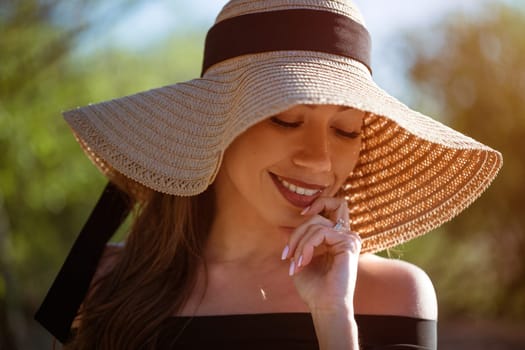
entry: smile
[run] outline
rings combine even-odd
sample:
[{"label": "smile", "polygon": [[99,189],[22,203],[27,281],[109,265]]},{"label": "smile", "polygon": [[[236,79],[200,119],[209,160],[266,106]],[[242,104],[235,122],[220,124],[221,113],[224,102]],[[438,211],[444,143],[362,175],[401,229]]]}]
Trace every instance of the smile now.
[{"label": "smile", "polygon": [[308,196],[312,196],[320,192],[322,190],[318,189],[310,189],[302,187],[292,184],[285,180],[277,176],[277,178],[285,188],[300,195]]},{"label": "smile", "polygon": [[326,186],[311,184],[312,185],[293,179],[285,179],[270,172],[270,175],[277,188],[283,197],[291,204],[296,207],[303,208],[309,206],[316,198],[320,196],[323,190],[326,189]]}]

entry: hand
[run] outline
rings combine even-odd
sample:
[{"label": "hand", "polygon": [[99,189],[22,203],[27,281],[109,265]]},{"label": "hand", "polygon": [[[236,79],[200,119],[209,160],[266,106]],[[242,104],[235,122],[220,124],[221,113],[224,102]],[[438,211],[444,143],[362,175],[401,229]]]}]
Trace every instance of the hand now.
[{"label": "hand", "polygon": [[[361,241],[358,235],[350,231],[348,209],[346,201],[342,198],[320,197],[313,202],[303,215],[310,216],[308,220],[294,230],[283,253],[283,259],[290,259],[290,275],[293,276],[295,285],[301,297],[310,308],[311,312],[335,310],[345,306],[347,310],[353,310],[353,299],[356,281],[358,260],[361,247]],[[341,228],[335,227],[339,221]]]}]

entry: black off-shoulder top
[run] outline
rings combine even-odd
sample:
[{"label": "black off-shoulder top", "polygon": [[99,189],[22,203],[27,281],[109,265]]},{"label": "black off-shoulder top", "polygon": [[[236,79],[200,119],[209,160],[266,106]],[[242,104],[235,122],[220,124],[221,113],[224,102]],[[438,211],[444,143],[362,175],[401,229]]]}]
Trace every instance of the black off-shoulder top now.
[{"label": "black off-shoulder top", "polygon": [[[265,349],[277,350],[281,349],[292,350],[302,350],[319,349],[312,318],[309,313],[269,313],[267,314],[219,315],[207,316],[182,316],[168,318],[163,324],[159,334],[158,343],[158,349],[248,349],[252,350]],[[398,316],[382,315],[355,315],[356,321],[358,326],[360,349],[366,350],[437,349],[437,321]]]},{"label": "black off-shoulder top", "polygon": [[[262,349],[280,350],[319,349],[312,318],[309,313],[269,313],[265,314],[228,315],[184,317],[171,317],[164,321],[160,329],[157,344],[159,349],[249,349],[253,350]],[[110,183],[104,191],[102,196],[71,250],[63,266],[34,318],[64,344],[71,336],[71,325],[86,294],[95,271],[109,238],[124,219],[129,210],[128,199],[117,187]],[[437,349],[437,321],[406,317],[385,315],[356,315],[356,320],[359,330],[360,349],[364,350],[397,349]]]}]

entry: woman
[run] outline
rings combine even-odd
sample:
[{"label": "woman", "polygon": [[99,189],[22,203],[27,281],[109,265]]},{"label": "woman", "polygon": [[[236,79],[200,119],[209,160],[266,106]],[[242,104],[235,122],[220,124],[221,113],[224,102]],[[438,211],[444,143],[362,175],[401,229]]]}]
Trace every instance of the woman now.
[{"label": "woman", "polygon": [[[329,349],[436,348],[436,296],[427,274],[409,263],[381,258],[370,254],[412,239],[447,221],[477,198],[496,175],[503,161],[499,153],[404,106],[373,83],[370,71],[370,39],[359,13],[350,1],[233,0],[226,4],[207,35],[202,78],[72,110],[64,115],[90,159],[135,203],[135,221],[124,245],[108,247],[99,263],[97,255],[106,240],[90,237],[113,229],[114,223],[104,219],[120,218],[122,202],[117,202],[117,214],[108,214],[105,209],[97,209],[101,226],[86,224],[90,233],[79,240],[36,317],[72,349],[197,348],[244,348]],[[69,277],[89,282],[96,269],[88,296],[83,286],[69,293],[63,292]],[[63,314],[76,310],[83,299],[72,337],[68,337],[71,317]],[[49,316],[50,305],[68,310]],[[91,249],[85,250],[78,242],[86,239]]]}]

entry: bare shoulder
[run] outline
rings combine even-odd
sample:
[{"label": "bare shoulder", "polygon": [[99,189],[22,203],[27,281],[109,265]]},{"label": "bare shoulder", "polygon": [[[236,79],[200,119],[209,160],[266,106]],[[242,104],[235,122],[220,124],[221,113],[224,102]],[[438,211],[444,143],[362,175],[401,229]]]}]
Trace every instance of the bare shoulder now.
[{"label": "bare shoulder", "polygon": [[372,254],[362,254],[359,263],[358,280],[356,288],[356,313],[406,316],[427,319],[437,319],[437,300],[433,285],[427,274],[420,268],[410,263],[400,260],[383,258]]}]

